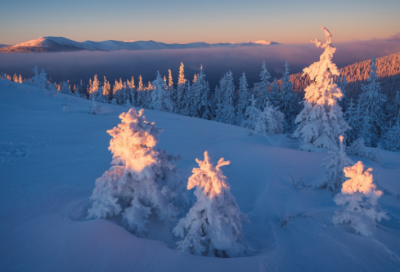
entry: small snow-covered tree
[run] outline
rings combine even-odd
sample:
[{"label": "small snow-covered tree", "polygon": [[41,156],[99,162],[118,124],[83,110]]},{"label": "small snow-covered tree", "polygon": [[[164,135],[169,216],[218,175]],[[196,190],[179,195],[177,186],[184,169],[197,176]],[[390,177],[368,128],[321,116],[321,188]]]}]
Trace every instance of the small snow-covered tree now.
[{"label": "small snow-covered tree", "polygon": [[259,113],[257,121],[255,125],[254,132],[256,134],[261,134],[270,133],[279,134],[283,133],[283,128],[284,114],[271,105],[269,101],[268,101],[263,111]]},{"label": "small snow-covered tree", "polygon": [[251,104],[251,105],[246,108],[245,115],[245,119],[242,124],[241,126],[249,129],[250,130],[254,130],[260,114],[261,112],[256,105],[256,100],[254,99],[254,95],[252,95]]},{"label": "small snow-covered tree", "polygon": [[380,83],[376,81],[378,80],[377,71],[376,58],[374,57],[371,62],[369,78],[367,80],[367,84],[361,86],[362,92],[359,97],[360,108],[362,113],[361,118],[361,123],[363,128],[360,132],[360,137],[363,137],[367,146],[371,146],[376,147],[379,140],[386,127],[385,124],[386,120],[385,111],[385,104],[387,100],[386,96],[380,92]]},{"label": "small snow-covered tree", "polygon": [[121,215],[128,229],[133,230],[138,236],[144,236],[149,230],[149,218],[153,213],[162,223],[173,223],[179,214],[179,205],[183,204],[181,196],[183,184],[181,179],[176,173],[176,165],[172,162],[178,158],[156,147],[160,133],[155,124],[146,121],[143,109],[138,112],[132,107],[128,112],[123,113],[119,116],[122,122],[116,127],[107,131],[112,137],[109,149],[113,153],[112,167],[96,180],[96,186],[91,197],[92,205],[88,212],[89,218],[104,218]]},{"label": "small snow-covered tree", "polygon": [[369,159],[373,161],[379,162],[380,161],[380,157],[377,150],[372,150],[368,151],[364,144],[364,142],[363,138],[358,138],[350,144],[350,145],[347,149],[347,153],[350,155],[356,156]]},{"label": "small snow-covered tree", "polygon": [[31,78],[31,81],[33,85],[40,89],[45,89],[47,84],[47,77],[46,79],[47,74],[44,69],[41,69],[40,74],[37,66],[35,66],[32,70],[34,73],[34,77]]},{"label": "small snow-covered tree", "polygon": [[260,74],[260,82],[259,82],[254,85],[254,89],[253,91],[258,97],[257,102],[257,106],[260,110],[264,109],[267,103],[270,99],[269,98],[269,88],[270,84],[269,80],[271,77],[266,67],[265,60],[262,65],[262,70]]},{"label": "small snow-covered tree", "polygon": [[178,78],[177,89],[175,105],[175,112],[181,114],[186,105],[185,104],[185,93],[187,85],[186,86],[186,81],[184,73],[184,66],[182,62],[181,63],[179,70],[179,74]]},{"label": "small snow-covered tree", "polygon": [[193,175],[189,178],[187,188],[188,190],[196,188],[194,192],[197,201],[184,218],[180,219],[178,224],[173,231],[177,237],[185,238],[177,243],[178,248],[182,251],[197,255],[204,255],[222,257],[233,257],[245,255],[245,247],[242,240],[242,223],[248,222],[247,216],[242,213],[233,196],[230,191],[230,187],[226,178],[220,168],[231,163],[222,158],[218,161],[217,165],[213,165],[207,152],[204,153],[204,161],[197,159],[196,160],[200,167],[192,170]]},{"label": "small snow-covered tree", "polygon": [[248,86],[246,76],[244,72],[243,72],[241,77],[239,81],[239,99],[237,105],[237,118],[236,125],[241,126],[245,117],[244,115],[247,107],[249,104],[249,99]]},{"label": "small snow-covered tree", "polygon": [[342,205],[343,209],[344,210],[336,211],[333,217],[333,223],[336,224],[349,223],[352,228],[362,235],[367,236],[371,235],[377,221],[381,221],[382,218],[388,220],[389,218],[384,211],[383,212],[378,204],[378,200],[382,193],[381,191],[377,190],[375,184],[373,184],[372,168],[369,168],[364,171],[364,167],[363,162],[359,161],[352,166],[344,168],[345,177],[350,178],[344,182],[340,193],[334,196],[334,200],[337,205]]},{"label": "small snow-covered tree", "polygon": [[152,90],[151,95],[151,102],[149,106],[150,109],[155,109],[153,110],[172,112],[173,110],[173,104],[170,98],[165,81],[162,78],[159,72],[157,70],[157,78],[154,80],[152,85],[154,89]]},{"label": "small snow-covered tree", "polygon": [[72,93],[69,85],[68,82],[64,81],[63,80],[61,87],[60,92],[64,94],[71,95],[72,95]]},{"label": "small snow-covered tree", "polygon": [[304,74],[308,74],[314,82],[305,89],[305,95],[304,108],[294,121],[299,124],[293,135],[295,137],[302,137],[302,145],[310,144],[318,148],[326,148],[337,151],[339,135],[343,135],[350,128],[343,118],[342,109],[336,102],[342,98],[341,91],[333,81],[333,75],[340,75],[336,65],[331,61],[336,48],[331,45],[331,33],[324,27],[322,27],[326,35],[327,40],[324,44],[318,40],[312,41],[318,47],[324,48],[324,52],[320,57],[320,61],[314,63],[310,66],[304,69]]},{"label": "small snow-covered tree", "polygon": [[89,94],[89,98],[95,97],[93,98],[97,99],[98,94],[98,90],[100,86],[100,83],[98,79],[97,74],[96,74],[93,81],[90,81],[91,84],[90,84],[88,92]]},{"label": "small snow-covered tree", "polygon": [[351,158],[348,157],[345,151],[345,146],[343,142],[344,138],[341,134],[339,137],[340,141],[340,147],[338,151],[330,151],[330,156],[326,158],[326,162],[321,165],[326,169],[324,175],[321,181],[317,187],[320,188],[325,188],[331,191],[335,191],[341,188],[343,183],[345,180],[343,169],[354,164]]},{"label": "small snow-covered tree", "polygon": [[104,80],[102,88],[103,92],[102,95],[105,101],[109,101],[109,100],[111,96],[111,86],[109,82],[109,80],[108,82],[106,78],[104,75]]}]

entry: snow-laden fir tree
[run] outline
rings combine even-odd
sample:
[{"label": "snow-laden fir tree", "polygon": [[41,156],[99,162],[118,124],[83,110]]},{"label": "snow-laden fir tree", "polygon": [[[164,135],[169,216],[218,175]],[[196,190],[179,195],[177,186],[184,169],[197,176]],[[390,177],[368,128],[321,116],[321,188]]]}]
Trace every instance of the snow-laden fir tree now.
[{"label": "snow-laden fir tree", "polygon": [[160,133],[155,124],[146,121],[143,109],[138,112],[132,107],[129,111],[120,115],[121,123],[112,129],[107,131],[112,137],[109,149],[113,153],[112,167],[96,180],[96,186],[91,197],[92,205],[88,212],[88,218],[104,218],[122,215],[123,221],[127,228],[140,236],[144,236],[149,230],[149,217],[153,215],[162,222],[168,224],[175,222],[180,212],[178,207],[184,203],[184,198],[182,198],[183,182],[176,173],[176,165],[172,162],[178,158],[156,147]]},{"label": "snow-laden fir tree", "polygon": [[310,66],[304,69],[304,74],[308,74],[314,82],[305,89],[305,96],[304,107],[294,121],[299,125],[294,133],[294,137],[301,137],[303,147],[310,144],[317,148],[327,148],[333,150],[337,150],[339,145],[338,140],[340,135],[344,135],[349,128],[348,124],[343,118],[342,110],[337,101],[341,99],[342,95],[341,91],[333,81],[333,75],[339,76],[339,72],[336,66],[332,61],[332,57],[336,50],[331,44],[331,33],[324,27],[323,27],[327,40],[324,44],[317,39],[312,41],[318,47],[324,48],[324,52],[320,57],[320,61],[314,63]]},{"label": "snow-laden fir tree", "polygon": [[261,112],[256,105],[256,100],[254,99],[254,95],[253,93],[251,101],[251,105],[246,108],[245,115],[245,119],[241,125],[243,127],[247,128],[252,131],[254,130],[260,114]]},{"label": "snow-laden fir tree", "polygon": [[393,126],[387,130],[387,131],[384,135],[382,143],[382,147],[387,150],[392,151],[399,151],[400,149],[400,110]]},{"label": "snow-laden fir tree", "polygon": [[72,91],[71,90],[68,82],[64,81],[63,80],[61,87],[60,92],[65,94],[72,95]]},{"label": "snow-laden fir tree", "polygon": [[118,105],[123,105],[125,101],[124,98],[124,85],[121,78],[120,77],[120,81],[116,80],[115,81],[113,88],[113,98],[115,98]]},{"label": "snow-laden fir tree", "polygon": [[234,125],[236,124],[236,118],[234,101],[235,91],[235,86],[233,82],[233,76],[231,71],[230,71],[225,74],[225,82],[224,87],[223,89],[221,85],[220,87],[220,91],[222,96],[222,99],[221,122]]},{"label": "snow-laden fir tree", "polygon": [[254,133],[257,134],[261,134],[270,133],[279,134],[283,133],[283,128],[284,114],[278,110],[268,101],[266,106],[263,111],[259,113],[257,120],[255,124]]},{"label": "snow-laden fir tree", "polygon": [[185,92],[184,101],[182,105],[181,114],[185,116],[189,116],[191,107],[193,101],[192,100],[193,96],[192,95],[192,90],[191,85],[189,80],[188,79],[186,83]]},{"label": "snow-laden fir tree", "polygon": [[96,74],[93,81],[90,80],[89,85],[88,91],[90,100],[93,96],[96,100],[99,93],[98,92],[100,84],[99,80],[98,79],[97,74]]},{"label": "snow-laden fir tree", "polygon": [[333,223],[336,224],[349,223],[351,227],[355,229],[355,231],[365,236],[371,235],[377,221],[381,221],[382,218],[388,220],[389,218],[384,211],[383,212],[378,204],[378,200],[382,193],[381,191],[377,190],[375,185],[373,182],[372,168],[369,168],[364,171],[364,166],[361,161],[359,161],[352,166],[344,168],[345,177],[350,178],[344,182],[340,193],[334,196],[334,200],[337,205],[342,205],[343,209],[335,212],[333,219]]},{"label": "snow-laden fir tree", "polygon": [[103,92],[102,94],[104,101],[105,102],[109,101],[111,97],[111,86],[109,82],[109,80],[108,82],[106,78],[104,75],[104,80],[102,88]]},{"label": "snow-laden fir tree", "polygon": [[341,76],[341,75],[337,77],[337,84],[342,92],[343,96],[341,100],[340,99],[339,104],[342,108],[342,111],[344,112],[348,109],[346,108],[348,103],[347,102],[346,90],[348,82],[347,81],[346,75]]},{"label": "snow-laden fir tree", "polygon": [[262,70],[260,73],[260,82],[254,84],[253,94],[254,93],[258,96],[257,101],[257,107],[261,110],[263,110],[270,99],[269,98],[269,90],[270,84],[269,80],[271,77],[266,67],[265,60],[262,65]]},{"label": "snow-laden fir tree", "polygon": [[345,151],[345,146],[343,142],[344,138],[341,134],[339,137],[340,141],[340,147],[338,151],[330,151],[330,155],[325,159],[326,161],[322,165],[325,169],[324,175],[321,181],[317,187],[320,188],[327,189],[331,191],[335,191],[341,188],[343,183],[345,180],[343,169],[354,164],[351,158],[348,157]]},{"label": "snow-laden fir tree", "polygon": [[44,69],[41,69],[40,73],[39,74],[39,70],[37,66],[35,66],[32,70],[34,73],[34,75],[31,79],[32,84],[38,88],[41,89],[45,89],[47,85],[47,77],[46,79],[47,74]]},{"label": "snow-laden fir tree", "polygon": [[181,64],[179,70],[179,74],[178,79],[176,96],[175,107],[175,112],[179,114],[182,114],[182,111],[185,107],[185,100],[186,82],[187,80],[185,79],[184,70],[184,65],[181,61]]},{"label": "snow-laden fir tree", "polygon": [[279,99],[280,99],[279,86],[278,82],[276,78],[274,78],[274,80],[270,86],[269,101],[274,107],[279,106],[280,102]]},{"label": "snow-laden fir tree", "polygon": [[367,125],[367,128],[363,128],[360,132],[360,137],[363,137],[367,146],[371,146],[376,147],[379,140],[386,127],[385,126],[386,119],[385,112],[385,104],[387,100],[386,96],[380,92],[381,87],[379,82],[376,81],[378,80],[377,71],[376,58],[374,57],[371,62],[369,77],[367,80],[367,84],[362,84],[361,86],[362,92],[359,97],[360,108],[362,113],[361,118],[361,123],[363,127]]},{"label": "snow-laden fir tree", "polygon": [[220,79],[219,84],[219,86],[217,85],[214,92],[214,102],[215,114],[215,118],[214,120],[218,122],[222,122],[222,110],[223,106],[222,97],[222,93],[221,89],[224,89],[225,87],[225,75]]},{"label": "snow-laden fir tree", "polygon": [[241,126],[245,118],[245,113],[246,109],[249,104],[249,100],[248,85],[245,73],[243,72],[241,78],[240,76],[239,85],[239,96],[237,106],[237,118],[236,125]]},{"label": "snow-laden fir tree", "polygon": [[172,112],[174,107],[172,102],[170,98],[169,92],[166,90],[168,89],[165,82],[162,78],[159,72],[157,70],[157,76],[152,85],[153,89],[151,93],[151,102],[149,106],[150,109],[155,109],[153,110]]},{"label": "snow-laden fir tree", "polygon": [[279,95],[275,106],[278,106],[278,109],[285,115],[284,126],[284,130],[288,132],[292,132],[295,126],[294,121],[295,121],[298,107],[298,103],[299,103],[297,94],[293,93],[293,83],[289,81],[290,79],[290,73],[289,64],[286,60],[284,67],[285,67],[284,73],[282,75]]},{"label": "snow-laden fir tree", "polygon": [[205,79],[205,74],[201,65],[200,71],[195,82],[193,83],[192,87],[193,95],[194,93],[192,108],[192,116],[199,117],[203,119],[212,119],[212,111],[211,106],[212,108],[211,102],[209,98],[210,94],[209,93],[209,87],[208,83]]},{"label": "snow-laden fir tree", "polygon": [[180,219],[178,224],[174,229],[175,235],[184,239],[177,243],[178,248],[182,251],[197,255],[202,255],[222,257],[232,257],[243,256],[245,252],[245,247],[242,240],[242,223],[248,222],[247,216],[242,213],[233,196],[230,191],[230,187],[226,178],[220,168],[231,163],[222,158],[218,161],[217,165],[213,165],[207,152],[204,153],[204,161],[197,159],[196,160],[200,167],[192,170],[192,175],[188,181],[187,190],[195,188],[194,193],[197,199],[196,203],[192,207],[184,218]]}]

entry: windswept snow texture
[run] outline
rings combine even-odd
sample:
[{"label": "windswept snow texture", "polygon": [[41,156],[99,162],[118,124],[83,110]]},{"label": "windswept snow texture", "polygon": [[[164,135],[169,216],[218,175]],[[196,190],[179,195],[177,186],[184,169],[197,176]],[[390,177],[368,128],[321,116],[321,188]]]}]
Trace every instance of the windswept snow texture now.
[{"label": "windswept snow texture", "polygon": [[[252,256],[229,259],[197,256],[179,252],[174,245],[176,241],[171,232],[158,225],[153,226],[148,238],[138,238],[111,220],[87,220],[86,216],[96,179],[110,167],[111,154],[108,150],[110,136],[105,132],[120,123],[118,115],[128,109],[118,106],[100,104],[99,115],[87,114],[92,102],[71,96],[37,89],[27,85],[0,80],[0,235],[0,271],[399,271],[400,261],[400,153],[380,151],[382,159],[380,164],[365,159],[353,158],[374,169],[375,182],[383,193],[378,203],[391,219],[379,222],[372,236],[364,237],[357,234],[347,225],[332,225],[332,216],[338,208],[330,191],[310,189],[322,178],[323,169],[319,167],[328,152],[306,152],[295,150],[298,144],[282,135],[260,135],[248,137],[246,129],[235,126],[162,112],[145,110],[146,120],[153,121],[165,131],[160,135],[159,148],[183,157],[177,164],[179,173],[186,182],[196,164],[195,158],[201,158],[204,150],[208,150],[211,158],[223,158],[232,162],[223,169],[240,210],[247,215],[251,224],[243,224],[243,238]],[[195,199],[191,190],[189,196],[192,204]],[[68,106],[68,112],[63,111],[64,104]]]}]

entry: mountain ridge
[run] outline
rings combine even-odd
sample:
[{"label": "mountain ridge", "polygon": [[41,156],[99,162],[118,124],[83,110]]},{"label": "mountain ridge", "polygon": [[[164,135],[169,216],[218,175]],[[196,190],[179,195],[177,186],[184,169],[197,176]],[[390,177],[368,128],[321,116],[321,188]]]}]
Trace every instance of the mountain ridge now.
[{"label": "mountain ridge", "polygon": [[173,49],[189,49],[193,48],[224,47],[256,46],[267,46],[277,44],[279,43],[275,42],[262,40],[239,43],[214,43],[214,44],[203,42],[196,42],[184,44],[174,43],[170,44],[151,40],[147,41],[121,41],[109,40],[97,42],[88,40],[83,42],[78,42],[62,37],[41,37],[36,39],[13,45],[0,48],[0,53],[37,53],[58,52],[79,51],[83,50],[90,51],[107,51],[130,50],[150,50]]}]

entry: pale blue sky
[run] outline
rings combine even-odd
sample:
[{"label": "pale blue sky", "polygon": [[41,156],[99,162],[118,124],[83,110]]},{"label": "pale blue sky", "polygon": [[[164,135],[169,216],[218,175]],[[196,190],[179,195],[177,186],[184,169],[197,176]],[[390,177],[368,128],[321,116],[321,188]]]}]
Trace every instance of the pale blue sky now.
[{"label": "pale blue sky", "polygon": [[259,0],[168,0],[68,0],[64,1],[50,0],[2,0],[0,4],[0,43],[13,44],[44,36],[62,36],[78,41],[91,40],[98,41],[111,39],[118,40],[152,40],[170,43],[183,43],[201,41],[213,43],[218,42],[240,42],[256,40],[269,40],[285,43],[308,43],[310,39],[323,38],[323,32],[319,29],[323,25],[335,31],[334,40],[338,42],[355,39],[364,40],[375,38],[385,38],[400,32],[400,0],[338,0],[334,1],[294,0],[279,1]]}]

